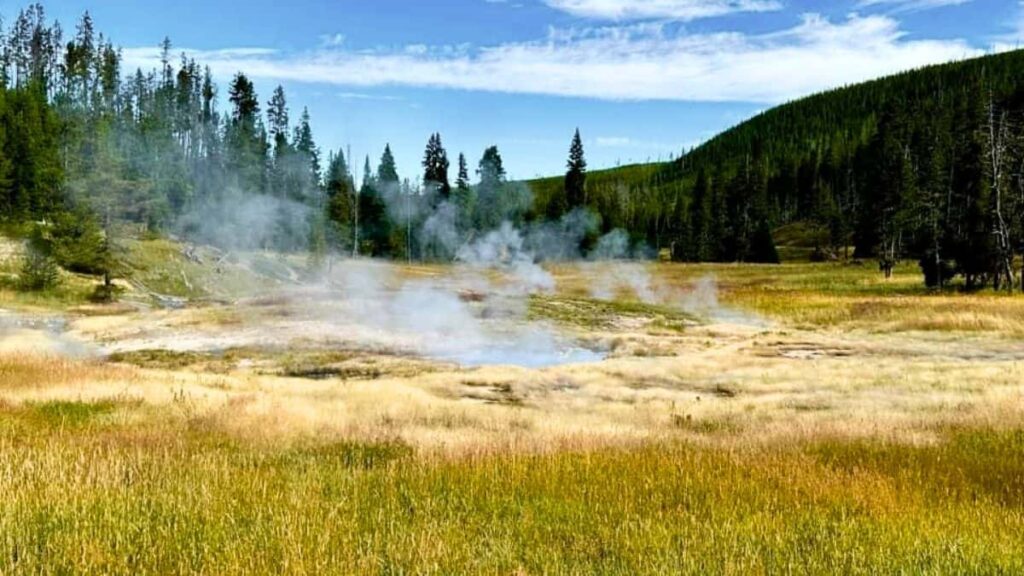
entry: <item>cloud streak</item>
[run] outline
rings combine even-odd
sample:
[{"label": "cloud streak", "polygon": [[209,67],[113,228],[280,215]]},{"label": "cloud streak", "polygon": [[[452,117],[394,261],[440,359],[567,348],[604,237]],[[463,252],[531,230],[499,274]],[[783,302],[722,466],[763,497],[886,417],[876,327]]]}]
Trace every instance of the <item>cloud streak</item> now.
[{"label": "cloud streak", "polygon": [[[984,53],[963,40],[908,39],[892,17],[851,15],[838,23],[816,14],[805,14],[794,27],[760,35],[731,32],[691,34],[657,23],[575,29],[552,29],[542,40],[501,44],[487,47],[417,45],[392,50],[358,51],[343,48],[288,55],[264,49],[230,49],[214,51],[185,51],[211,66],[217,77],[228,77],[240,70],[258,79],[343,86],[348,88],[409,87],[575,97],[608,100],[643,100],[777,103],[807,94],[916,67],[979,55]],[[154,68],[159,62],[159,49],[125,49],[125,63],[130,67]]]},{"label": "cloud streak", "polygon": [[783,7],[778,0],[545,0],[546,5],[578,17],[617,21],[663,19],[684,21],[723,16],[730,14],[744,12],[762,12],[779,10]]},{"label": "cloud streak", "polygon": [[974,0],[861,0],[858,6],[864,8],[876,6],[891,6],[894,12],[915,12],[950,6],[956,6],[966,4]]}]

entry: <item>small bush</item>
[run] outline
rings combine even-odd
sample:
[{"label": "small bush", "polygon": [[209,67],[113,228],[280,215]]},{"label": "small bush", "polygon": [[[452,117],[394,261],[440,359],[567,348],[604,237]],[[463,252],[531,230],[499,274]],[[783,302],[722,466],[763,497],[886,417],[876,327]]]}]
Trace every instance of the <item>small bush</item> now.
[{"label": "small bush", "polygon": [[89,296],[89,300],[94,303],[101,304],[112,303],[116,301],[124,289],[112,283],[105,282],[97,286]]},{"label": "small bush", "polygon": [[50,257],[36,250],[29,250],[24,258],[19,277],[19,286],[22,290],[31,291],[41,291],[51,289],[57,286],[60,280],[59,269],[56,262]]}]

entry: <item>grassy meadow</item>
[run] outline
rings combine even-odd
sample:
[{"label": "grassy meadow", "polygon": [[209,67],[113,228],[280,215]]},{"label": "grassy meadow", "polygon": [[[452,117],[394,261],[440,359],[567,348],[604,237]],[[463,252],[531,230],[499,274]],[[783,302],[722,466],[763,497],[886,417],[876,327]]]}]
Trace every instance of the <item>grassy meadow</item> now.
[{"label": "grassy meadow", "polygon": [[[605,363],[534,370],[493,367],[461,369],[383,352],[270,349],[241,345],[215,353],[133,349],[104,357],[69,357],[0,345],[0,574],[336,573],[633,574],[692,573],[1011,574],[1024,572],[1024,375],[1016,341],[1024,331],[1024,298],[991,293],[927,292],[914,266],[904,264],[888,282],[872,266],[796,263],[779,266],[653,265],[644,267],[668,299],[651,305],[626,296],[612,301],[595,300],[587,292],[600,268],[553,267],[558,292],[531,300],[528,314],[610,348]],[[176,312],[90,307],[70,294],[27,296],[0,290],[3,308],[68,313],[75,337],[117,344],[158,334],[235,334],[251,328],[273,332],[290,320],[287,310],[207,303]],[[149,289],[204,299],[202,266],[179,259],[172,244],[139,244],[133,265]],[[752,326],[702,320],[671,303],[705,278],[715,278],[717,305],[759,321]],[[400,271],[410,277],[445,276],[445,267],[417,266]],[[159,250],[176,264],[161,268]]]},{"label": "grassy meadow", "polygon": [[1019,430],[946,430],[937,444],[921,446],[879,441],[815,441],[800,445],[707,447],[677,442],[590,450],[569,447],[549,453],[485,454],[451,458],[414,452],[406,445],[387,441],[281,445],[240,443],[204,429],[201,422],[176,415],[154,413],[137,404],[108,401],[90,404],[70,402],[8,407],[2,412],[0,488],[6,497],[0,503],[0,569],[5,573],[486,573],[505,574],[564,573],[1019,573],[1024,567],[1019,535],[1024,531],[1024,434]]}]

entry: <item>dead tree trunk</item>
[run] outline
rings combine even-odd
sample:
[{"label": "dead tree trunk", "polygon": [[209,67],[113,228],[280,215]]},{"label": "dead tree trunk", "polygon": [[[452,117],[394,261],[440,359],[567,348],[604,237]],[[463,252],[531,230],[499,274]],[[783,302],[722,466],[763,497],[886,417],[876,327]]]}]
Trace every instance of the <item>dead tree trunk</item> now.
[{"label": "dead tree trunk", "polygon": [[991,192],[993,199],[993,234],[996,240],[997,254],[996,268],[994,272],[994,288],[998,291],[1001,286],[1001,277],[1005,279],[1007,289],[1012,291],[1015,283],[1013,268],[1013,248],[1008,224],[1004,216],[1002,191],[1003,165],[1007,146],[1005,113],[996,121],[994,106],[990,96],[988,115],[988,154]]}]

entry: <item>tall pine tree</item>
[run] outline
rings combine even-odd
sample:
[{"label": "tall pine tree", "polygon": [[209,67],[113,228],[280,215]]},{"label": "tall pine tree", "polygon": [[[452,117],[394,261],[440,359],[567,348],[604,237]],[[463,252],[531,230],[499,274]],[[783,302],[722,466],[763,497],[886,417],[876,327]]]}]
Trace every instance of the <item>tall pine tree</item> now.
[{"label": "tall pine tree", "polygon": [[450,164],[439,133],[435,133],[430,136],[425,152],[423,161],[424,175],[423,183],[431,197],[434,205],[449,200],[451,195],[451,187],[448,173]]},{"label": "tall pine tree", "polygon": [[569,209],[572,210],[583,206],[586,202],[587,163],[585,159],[583,145],[579,130],[577,127],[571,144],[565,180],[565,198]]}]

